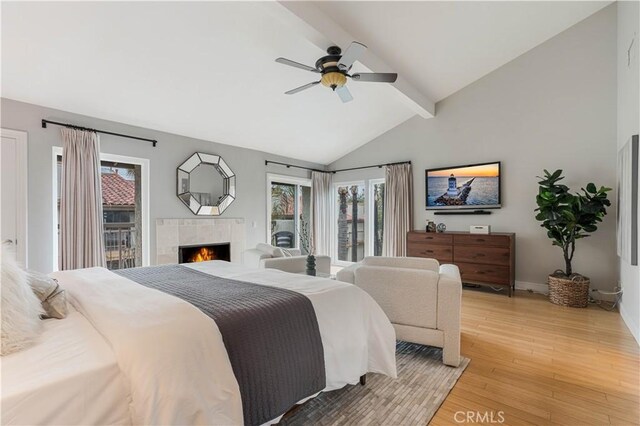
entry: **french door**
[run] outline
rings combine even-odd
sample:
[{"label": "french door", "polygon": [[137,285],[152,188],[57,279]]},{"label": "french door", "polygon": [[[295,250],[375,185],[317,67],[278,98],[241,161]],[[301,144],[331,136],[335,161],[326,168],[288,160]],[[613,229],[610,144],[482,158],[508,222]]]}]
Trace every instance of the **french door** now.
[{"label": "french door", "polygon": [[303,254],[308,254],[311,231],[311,181],[307,179],[294,177],[268,174],[267,179],[267,242],[275,246],[283,248],[299,248]]},{"label": "french door", "polygon": [[[106,268],[113,270],[149,265],[149,238],[148,234],[149,222],[147,207],[149,200],[148,182],[149,178],[149,160],[101,153],[101,175],[103,222],[103,232],[105,248]],[[60,203],[62,168],[62,147],[53,147],[54,171],[54,186],[53,190],[54,210],[54,270],[58,269],[59,260],[58,256],[60,221]]]},{"label": "french door", "polygon": [[366,256],[382,256],[382,244],[384,236],[384,179],[370,179],[362,181],[342,182],[334,183],[332,197],[333,206],[332,225],[333,255],[332,253],[333,264],[344,265],[360,261]]}]

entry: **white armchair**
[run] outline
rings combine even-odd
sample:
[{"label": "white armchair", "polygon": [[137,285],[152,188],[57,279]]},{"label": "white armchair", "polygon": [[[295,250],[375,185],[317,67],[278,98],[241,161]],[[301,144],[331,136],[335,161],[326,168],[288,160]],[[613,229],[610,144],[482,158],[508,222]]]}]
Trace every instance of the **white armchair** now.
[{"label": "white armchair", "polygon": [[395,329],[398,340],[443,348],[443,364],[457,367],[460,362],[460,317],[462,284],[458,268],[454,265],[440,265],[435,259],[414,258],[366,257],[363,261],[343,269],[337,273],[337,280],[355,284],[370,294],[388,316]]},{"label": "white armchair", "polygon": [[[284,249],[261,243],[253,249],[246,250],[243,254],[243,264],[250,267],[257,268],[271,268],[293,273],[304,273],[306,270],[306,265],[307,255],[302,255],[299,249]],[[331,266],[331,258],[328,256],[322,256],[316,255],[316,271],[320,273],[329,274]]]}]

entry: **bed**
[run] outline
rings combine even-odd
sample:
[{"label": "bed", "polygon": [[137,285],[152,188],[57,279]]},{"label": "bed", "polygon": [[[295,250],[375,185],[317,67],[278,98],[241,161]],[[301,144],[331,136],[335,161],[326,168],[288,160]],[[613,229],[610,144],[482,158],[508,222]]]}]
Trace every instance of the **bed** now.
[{"label": "bed", "polygon": [[128,393],[125,379],[121,373],[114,355],[108,344],[83,315],[70,305],[69,315],[63,320],[50,319],[43,321],[44,330],[39,343],[23,351],[2,357],[1,375],[2,389],[2,424],[43,424],[126,424],[130,422]]},{"label": "bed", "polygon": [[[93,268],[53,274],[69,294],[72,307],[70,315],[65,320],[47,320],[42,338],[34,347],[2,358],[2,423],[10,424],[247,424],[247,405],[239,383],[255,383],[254,394],[277,393],[276,389],[261,389],[262,381],[257,377],[242,378],[226,348],[228,334],[224,339],[216,322],[190,303],[102,268]],[[322,391],[338,389],[348,384],[356,384],[362,375],[371,372],[396,377],[395,354],[395,333],[388,319],[374,300],[357,287],[333,280],[287,273],[271,269],[251,269],[222,261],[211,261],[184,265],[179,268],[230,282],[249,283],[276,291],[281,288],[304,296],[312,305],[321,341],[324,381]],[[258,422],[273,423],[285,413],[285,409]],[[289,407],[316,396],[317,391],[291,401]],[[264,353],[267,358],[272,349],[265,347]]]}]

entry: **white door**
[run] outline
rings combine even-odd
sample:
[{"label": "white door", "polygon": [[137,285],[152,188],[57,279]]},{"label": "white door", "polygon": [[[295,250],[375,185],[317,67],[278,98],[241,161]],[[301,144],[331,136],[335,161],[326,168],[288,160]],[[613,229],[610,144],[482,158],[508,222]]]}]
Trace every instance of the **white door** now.
[{"label": "white door", "polygon": [[5,129],[1,129],[0,150],[0,195],[1,199],[0,210],[0,242],[11,241],[16,245],[16,257],[19,262],[27,266],[27,154],[27,136],[26,132],[17,131]]}]

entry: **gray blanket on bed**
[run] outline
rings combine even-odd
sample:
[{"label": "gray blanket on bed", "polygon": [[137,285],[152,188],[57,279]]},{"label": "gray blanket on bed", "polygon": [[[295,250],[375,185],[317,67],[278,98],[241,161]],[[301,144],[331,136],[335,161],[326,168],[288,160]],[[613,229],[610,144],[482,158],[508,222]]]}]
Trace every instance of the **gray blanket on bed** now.
[{"label": "gray blanket on bed", "polygon": [[299,401],[320,391],[325,387],[324,353],[315,311],[309,299],[301,294],[288,290],[249,283],[214,276],[179,265],[166,265],[118,270],[114,272],[142,285],[159,290],[180,298],[190,303],[214,320],[221,332],[241,394],[245,425],[257,425],[278,417]]}]

